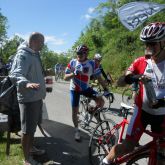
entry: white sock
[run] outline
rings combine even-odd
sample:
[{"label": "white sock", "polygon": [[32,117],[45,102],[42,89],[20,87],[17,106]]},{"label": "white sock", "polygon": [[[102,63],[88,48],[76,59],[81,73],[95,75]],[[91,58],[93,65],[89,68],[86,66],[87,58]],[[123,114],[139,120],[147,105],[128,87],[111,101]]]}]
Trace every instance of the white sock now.
[{"label": "white sock", "polygon": [[109,164],[109,162],[106,157],[103,159],[103,163]]}]

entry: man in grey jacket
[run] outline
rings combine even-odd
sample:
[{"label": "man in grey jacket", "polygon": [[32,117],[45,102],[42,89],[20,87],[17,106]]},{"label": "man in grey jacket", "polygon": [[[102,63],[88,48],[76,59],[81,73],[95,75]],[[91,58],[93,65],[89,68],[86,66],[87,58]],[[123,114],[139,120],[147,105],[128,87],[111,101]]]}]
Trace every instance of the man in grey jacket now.
[{"label": "man in grey jacket", "polygon": [[[44,75],[39,52],[42,48],[44,45],[44,37],[41,33],[35,32],[30,35],[28,42],[24,42],[23,44],[19,46],[10,72],[10,76],[12,80],[16,85],[17,87],[17,96],[19,104],[21,120],[21,124],[22,136],[21,141],[24,155],[25,159],[24,161],[24,165],[31,165],[36,164],[30,156],[33,150],[39,151],[35,148],[31,146],[33,146],[34,135],[36,130],[37,125],[41,123],[42,115],[42,104],[43,104],[42,100],[45,98],[46,94]],[[40,150],[43,151],[44,154],[44,150]]]}]

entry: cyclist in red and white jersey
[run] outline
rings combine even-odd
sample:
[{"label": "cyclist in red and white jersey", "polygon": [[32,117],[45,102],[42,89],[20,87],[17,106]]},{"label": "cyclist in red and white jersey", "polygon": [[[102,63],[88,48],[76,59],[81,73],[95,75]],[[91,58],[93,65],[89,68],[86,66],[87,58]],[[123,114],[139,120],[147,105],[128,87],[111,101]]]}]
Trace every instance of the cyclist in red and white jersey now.
[{"label": "cyclist in red and white jersey", "polygon": [[76,48],[76,52],[77,58],[70,61],[66,69],[64,79],[67,80],[71,80],[70,83],[70,91],[72,110],[72,117],[73,123],[75,127],[75,140],[79,141],[80,139],[80,133],[78,127],[78,119],[79,103],[80,95],[84,95],[84,96],[92,98],[96,103],[96,108],[99,107],[103,107],[104,103],[104,101],[102,97],[96,97],[97,93],[95,90],[94,90],[89,86],[90,76],[94,74],[103,87],[104,88],[106,88],[106,86],[100,75],[101,73],[100,69],[96,68],[95,65],[94,61],[87,58],[89,49],[88,48],[86,45],[81,45]]},{"label": "cyclist in red and white jersey", "polygon": [[[111,150],[108,155],[104,158],[100,165],[110,165],[113,160],[114,159],[132,151],[138,142],[144,131],[147,125],[151,125],[151,131],[158,133],[165,133],[165,104],[164,100],[165,96],[165,41],[165,23],[155,22],[157,23],[151,23],[143,28],[140,34],[140,39],[144,42],[145,46],[145,55],[136,59],[131,65],[128,69],[123,79],[120,79],[120,81],[124,80],[123,83],[131,84],[138,82],[139,84],[139,91],[137,96],[136,96],[133,116],[132,117],[127,130],[126,139],[120,144],[115,145]],[[148,92],[154,92],[156,96],[156,101],[151,104],[147,89],[144,83],[150,79],[154,90]],[[162,147],[158,153],[158,157],[157,164],[160,165],[165,165],[165,159],[165,149]],[[123,84],[121,82],[117,84]]]}]

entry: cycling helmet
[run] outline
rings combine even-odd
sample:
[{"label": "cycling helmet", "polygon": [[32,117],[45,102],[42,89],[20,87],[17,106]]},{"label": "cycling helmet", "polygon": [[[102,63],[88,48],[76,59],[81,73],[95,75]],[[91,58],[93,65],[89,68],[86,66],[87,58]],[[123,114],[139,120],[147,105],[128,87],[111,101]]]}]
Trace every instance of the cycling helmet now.
[{"label": "cycling helmet", "polygon": [[157,22],[156,23],[152,23],[144,27],[141,32],[140,36],[140,40],[141,40],[145,42],[156,42],[160,41],[165,40],[165,23]]},{"label": "cycling helmet", "polygon": [[81,46],[77,46],[76,51],[76,53],[80,55],[85,53],[86,55],[88,51],[89,50],[87,46],[85,45],[79,45]]},{"label": "cycling helmet", "polygon": [[101,55],[97,53],[97,54],[94,55],[94,59],[101,61],[102,57]]}]

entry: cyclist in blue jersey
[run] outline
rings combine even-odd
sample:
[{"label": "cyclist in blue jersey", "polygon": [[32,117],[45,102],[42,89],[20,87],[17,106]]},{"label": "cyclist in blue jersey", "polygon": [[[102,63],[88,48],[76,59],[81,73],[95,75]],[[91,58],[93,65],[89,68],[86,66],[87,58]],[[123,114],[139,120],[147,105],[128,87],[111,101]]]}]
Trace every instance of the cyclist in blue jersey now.
[{"label": "cyclist in blue jersey", "polygon": [[79,141],[80,139],[80,133],[78,127],[78,121],[79,103],[80,95],[84,95],[84,96],[92,98],[96,103],[96,108],[101,107],[103,107],[104,103],[104,101],[102,97],[97,97],[97,92],[94,90],[89,86],[90,76],[94,74],[96,74],[95,75],[100,83],[103,87],[105,90],[106,86],[106,85],[102,79],[100,75],[101,75],[101,73],[100,69],[96,68],[95,62],[93,60],[89,60],[87,56],[88,56],[88,47],[84,45],[81,45],[76,48],[77,59],[72,59],[67,66],[65,73],[64,79],[67,80],[71,80],[70,83],[70,91],[72,110],[72,118],[75,129],[75,140]]}]

